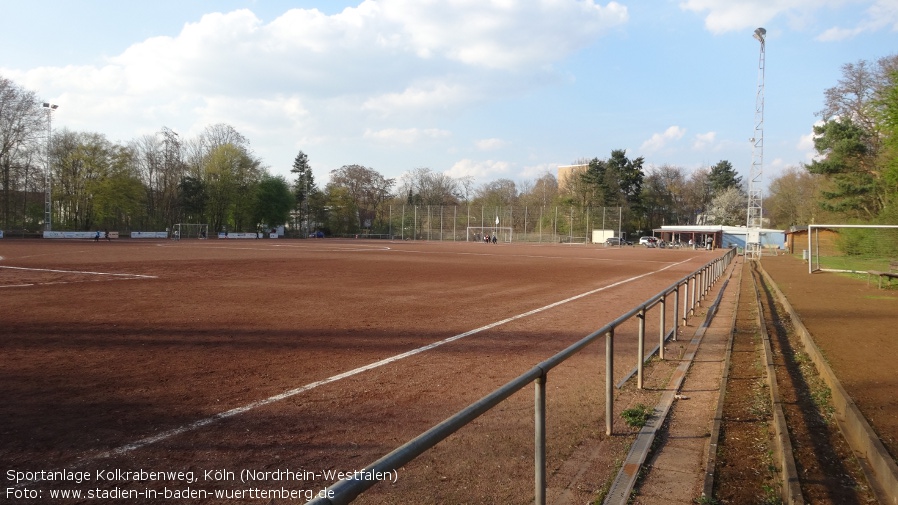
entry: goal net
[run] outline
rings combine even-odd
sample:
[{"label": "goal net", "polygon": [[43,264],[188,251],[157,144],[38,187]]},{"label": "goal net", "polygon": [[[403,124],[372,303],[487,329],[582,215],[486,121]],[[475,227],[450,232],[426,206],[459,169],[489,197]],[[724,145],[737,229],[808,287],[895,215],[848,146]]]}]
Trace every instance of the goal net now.
[{"label": "goal net", "polygon": [[484,241],[488,234],[491,238],[494,234],[497,238],[497,241],[502,242],[512,242],[512,227],[472,227],[470,226],[466,228],[467,241],[471,242]]},{"label": "goal net", "polygon": [[188,239],[204,239],[208,237],[208,225],[206,224],[178,223],[173,226],[172,230],[171,239],[175,240]]},{"label": "goal net", "polygon": [[898,258],[898,225],[809,225],[807,241],[803,243],[797,241],[794,245],[795,249],[806,250],[809,263],[809,273],[816,271],[849,272],[865,272],[871,270],[888,270],[889,262]]}]

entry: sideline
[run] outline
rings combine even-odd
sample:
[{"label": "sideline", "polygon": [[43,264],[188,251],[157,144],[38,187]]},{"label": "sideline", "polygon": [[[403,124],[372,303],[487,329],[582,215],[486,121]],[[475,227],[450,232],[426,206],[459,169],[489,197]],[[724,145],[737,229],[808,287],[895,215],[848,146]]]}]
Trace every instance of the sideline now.
[{"label": "sideline", "polygon": [[[64,270],[40,268],[32,268],[8,266],[0,265],[0,269],[5,269],[27,271],[57,273],[85,275],[105,276],[114,277],[114,279],[107,279],[110,280],[152,279],[158,278],[157,276],[149,275],[102,272],[84,271]],[[0,285],[0,289],[9,288],[17,288],[63,284],[69,284],[87,281],[81,280],[60,280],[62,281],[42,282],[35,282],[19,284]]]},{"label": "sideline", "polygon": [[[286,399],[315,388],[374,369],[378,368],[490,329],[555,308],[562,305],[632,282],[690,261],[692,258],[670,264],[662,268],[648,272],[564,299],[472,330],[399,354],[320,380],[259,400],[153,435],[149,436],[104,452],[81,458],[77,464],[68,466],[67,468],[76,468],[96,460],[122,455],[144,447],[203,427],[228,418]],[[31,481],[15,484],[15,489],[41,481]]]}]

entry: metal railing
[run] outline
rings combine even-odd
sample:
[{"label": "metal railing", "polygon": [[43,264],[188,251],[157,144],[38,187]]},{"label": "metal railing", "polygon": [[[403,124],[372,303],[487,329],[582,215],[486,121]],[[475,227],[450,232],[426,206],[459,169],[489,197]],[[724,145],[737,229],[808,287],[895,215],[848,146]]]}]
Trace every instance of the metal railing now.
[{"label": "metal railing", "polygon": [[[614,388],[614,357],[613,346],[615,329],[634,317],[638,318],[638,353],[636,372],[638,389],[643,387],[643,364],[648,358],[644,354],[646,312],[658,305],[660,314],[659,357],[664,360],[664,343],[667,338],[675,338],[678,325],[684,326],[710,288],[723,274],[736,255],[736,249],[730,249],[726,254],[715,259],[673,284],[626,313],[546,360],[371,464],[351,477],[340,481],[320,492],[317,498],[310,501],[306,505],[337,505],[350,503],[362,493],[380,481],[374,476],[390,474],[410,462],[477,418],[533,382],[535,386],[534,407],[534,489],[536,505],[546,505],[546,379],[550,371],[601,337],[605,336],[606,376],[605,391],[606,395],[605,424],[606,435],[612,435]],[[681,318],[676,317],[673,325],[668,331],[665,320],[667,297],[673,296],[673,315],[680,315],[681,287],[683,292]]]}]

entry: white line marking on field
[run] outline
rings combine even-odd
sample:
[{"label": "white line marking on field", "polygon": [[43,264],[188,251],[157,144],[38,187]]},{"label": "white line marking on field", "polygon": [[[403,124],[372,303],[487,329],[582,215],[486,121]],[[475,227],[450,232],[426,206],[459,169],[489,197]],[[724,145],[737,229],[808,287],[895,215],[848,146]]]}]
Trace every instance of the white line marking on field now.
[{"label": "white line marking on field", "polygon": [[[124,454],[141,448],[200,428],[211,424],[291,397],[306,391],[380,367],[427,351],[483,331],[557,307],[562,305],[651,275],[688,261],[683,261],[670,264],[660,269],[632,277],[543,306],[436,342],[390,357],[314,382],[286,391],[282,393],[216,414],[173,429],[168,430],[98,454],[81,460],[82,465],[90,461]],[[17,488],[30,483],[20,483]]]},{"label": "white line marking on field", "polygon": [[66,270],[39,268],[16,267],[10,266],[0,266],[0,268],[9,269],[46,272],[59,273],[72,273],[76,274],[116,276],[128,277],[147,278],[156,278],[156,276],[136,274],[101,272],[86,271]]}]

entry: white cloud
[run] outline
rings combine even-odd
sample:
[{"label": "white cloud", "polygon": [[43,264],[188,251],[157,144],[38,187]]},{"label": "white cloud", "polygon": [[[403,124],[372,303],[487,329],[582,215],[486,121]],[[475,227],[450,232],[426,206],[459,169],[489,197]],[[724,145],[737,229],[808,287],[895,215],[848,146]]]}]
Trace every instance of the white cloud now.
[{"label": "white cloud", "polygon": [[403,142],[449,136],[446,132],[419,130],[379,130],[366,124],[373,116],[388,117],[408,123],[433,122],[433,112],[455,111],[529,87],[545,85],[546,80],[530,77],[553,72],[552,67],[628,20],[627,8],[613,1],[601,6],[593,0],[535,0],[528,2],[465,0],[422,2],[418,0],[366,0],[331,16],[315,9],[290,9],[267,24],[249,9],[207,14],[186,24],[177,35],[146,38],[93,66],[36,68],[28,70],[0,68],[0,73],[60,104],[59,125],[104,132],[121,141],[168,126],[183,133],[198,132],[210,124],[226,122],[241,130],[253,126],[269,137],[261,143],[292,145],[300,138],[355,137],[367,131],[367,138]]},{"label": "white cloud", "polygon": [[781,13],[800,7],[810,8],[825,3],[826,0],[784,0],[773,2],[766,0],[744,0],[740,1],[726,0],[687,0],[680,3],[681,9],[705,15],[705,28],[715,34],[744,29],[753,29],[766,23]]},{"label": "white cloud", "polygon": [[491,138],[478,140],[475,143],[477,149],[483,151],[488,151],[500,149],[506,146],[507,142],[497,138]]},{"label": "white cloud", "polygon": [[370,130],[366,130],[364,134],[364,138],[394,143],[411,144],[426,139],[434,139],[447,138],[451,136],[451,132],[439,129],[420,129],[416,128],[402,129],[394,129],[385,129],[374,131]]},{"label": "white cloud", "polygon": [[510,172],[511,164],[504,161],[496,161],[492,160],[478,161],[468,159],[464,159],[455,163],[445,174],[455,178],[471,176],[478,180],[484,180],[506,175]]},{"label": "white cloud", "polygon": [[685,135],[686,130],[678,126],[671,126],[662,133],[654,133],[651,138],[645,141],[641,146],[641,150],[645,152],[655,152],[665,147],[669,143],[680,139]]},{"label": "white cloud", "polygon": [[849,39],[861,34],[869,32],[874,32],[883,29],[890,29],[893,31],[898,31],[898,3],[894,0],[876,0],[864,13],[864,17],[851,28],[837,27],[833,27],[828,29],[818,36],[817,40],[829,42]]},{"label": "white cloud", "polygon": [[574,2],[553,0],[523,2],[468,0],[448,0],[440,2],[422,2],[418,0],[382,0],[379,4],[382,9],[384,19],[399,28],[396,43],[423,59],[440,57],[470,65],[488,68],[521,69],[549,64],[557,60],[558,54],[566,54],[584,47],[599,34],[628,20],[627,7],[611,1],[605,6],[597,5],[591,0]]},{"label": "white cloud", "polygon": [[696,134],[694,140],[693,145],[693,149],[698,150],[708,149],[713,146],[716,138],[716,132],[709,132],[701,134]]},{"label": "white cloud", "polygon": [[[804,159],[807,164],[812,161],[821,159],[816,150],[814,144],[814,139],[818,136],[812,131],[805,135],[801,135],[798,142],[795,147],[799,151],[804,153]],[[825,123],[821,121],[817,121],[813,126],[821,126]]]},{"label": "white cloud", "polygon": [[417,84],[407,88],[401,92],[388,93],[370,97],[362,105],[362,109],[372,111],[387,115],[410,110],[444,109],[470,101],[474,95],[462,85],[457,83],[435,81],[422,85]]},{"label": "white cloud", "polygon": [[875,31],[891,26],[892,31],[898,29],[898,4],[893,0],[783,0],[776,1],[761,0],[683,0],[679,5],[682,10],[690,11],[704,16],[706,29],[716,35],[732,31],[751,30],[759,26],[764,26],[776,19],[785,18],[786,23],[802,28],[812,24],[813,19],[830,14],[842,18],[852,18],[862,11],[860,6],[868,5],[858,22],[850,28],[840,27],[831,27],[820,34],[817,38],[822,41],[835,41],[853,37],[861,33]]}]

